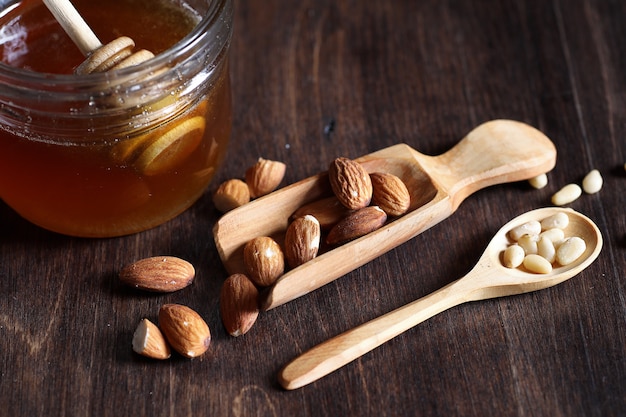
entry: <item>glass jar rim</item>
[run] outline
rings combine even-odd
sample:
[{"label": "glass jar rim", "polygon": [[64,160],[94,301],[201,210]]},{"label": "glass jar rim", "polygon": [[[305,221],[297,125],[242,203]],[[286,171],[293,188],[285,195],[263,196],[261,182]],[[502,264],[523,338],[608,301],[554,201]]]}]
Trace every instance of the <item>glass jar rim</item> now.
[{"label": "glass jar rim", "polygon": [[11,66],[0,62],[0,84],[19,85],[29,90],[41,90],[62,91],[68,89],[89,89],[90,87],[106,85],[121,85],[139,79],[149,79],[159,75],[159,70],[168,67],[171,62],[182,56],[190,55],[209,37],[217,42],[212,49],[212,56],[216,58],[229,43],[232,27],[228,27],[229,36],[220,36],[221,27],[220,23],[232,26],[232,0],[212,0],[205,15],[188,34],[169,48],[150,59],[137,65],[108,72],[86,74],[82,75],[44,73]]}]

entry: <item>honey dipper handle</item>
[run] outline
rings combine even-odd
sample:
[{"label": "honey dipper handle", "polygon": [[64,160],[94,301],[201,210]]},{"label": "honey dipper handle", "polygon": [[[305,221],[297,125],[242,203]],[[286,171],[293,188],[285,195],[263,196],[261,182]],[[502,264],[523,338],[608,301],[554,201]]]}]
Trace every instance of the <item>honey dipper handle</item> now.
[{"label": "honey dipper handle", "polygon": [[77,11],[69,0],[43,0],[44,3],[65,31],[80,50],[84,56],[88,56],[103,45],[100,41]]}]

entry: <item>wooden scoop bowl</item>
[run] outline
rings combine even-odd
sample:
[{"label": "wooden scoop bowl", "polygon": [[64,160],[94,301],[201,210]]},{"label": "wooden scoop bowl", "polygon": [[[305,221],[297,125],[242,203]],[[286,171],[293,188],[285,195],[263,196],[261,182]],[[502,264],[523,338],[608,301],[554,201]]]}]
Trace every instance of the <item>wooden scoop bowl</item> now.
[{"label": "wooden scoop bowl", "polygon": [[[556,162],[556,151],[552,142],[542,133],[529,125],[509,120],[495,120],[479,125],[453,148],[439,156],[426,156],[402,143],[356,159],[370,172],[389,172],[401,178],[408,187],[411,197],[411,206],[409,212],[367,235],[321,254],[314,259],[285,273],[265,292],[262,308],[268,310],[306,294],[344,275],[412,238],[450,216],[466,197],[478,190],[491,185],[528,179],[551,170]],[[276,236],[285,232],[291,214],[304,204],[329,196],[331,192],[326,173],[321,173],[288,186],[225,214],[214,226],[214,238],[219,254],[229,274],[245,272],[243,261],[243,247],[248,240],[260,236]]]},{"label": "wooden scoop bowl", "polygon": [[[594,222],[585,216],[570,209],[552,207],[530,211],[510,221],[497,232],[474,267],[468,274],[433,293],[335,337],[311,349],[289,363],[280,373],[279,380],[284,389],[295,389],[312,382],[336,370],[405,331],[430,318],[450,308],[466,302],[519,294],[547,288],[558,284],[573,277],[592,264],[599,254],[603,244],[602,235]],[[569,218],[569,224],[565,231],[565,236],[578,236],[586,242],[586,250],[576,261],[566,266],[558,266],[547,274],[535,274],[519,269],[506,268],[501,261],[502,253],[510,243],[507,236],[510,230],[531,220],[539,221],[558,212],[565,212]]]}]

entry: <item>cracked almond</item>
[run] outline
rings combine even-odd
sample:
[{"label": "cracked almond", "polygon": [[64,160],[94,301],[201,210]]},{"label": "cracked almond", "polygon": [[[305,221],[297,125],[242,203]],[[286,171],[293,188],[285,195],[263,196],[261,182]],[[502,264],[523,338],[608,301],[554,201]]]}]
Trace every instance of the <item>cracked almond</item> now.
[{"label": "cracked almond", "polygon": [[144,318],[137,327],[133,335],[132,344],[133,350],[140,355],[155,359],[168,359],[171,355],[171,351],[169,346],[162,333],[156,325],[149,320]]}]

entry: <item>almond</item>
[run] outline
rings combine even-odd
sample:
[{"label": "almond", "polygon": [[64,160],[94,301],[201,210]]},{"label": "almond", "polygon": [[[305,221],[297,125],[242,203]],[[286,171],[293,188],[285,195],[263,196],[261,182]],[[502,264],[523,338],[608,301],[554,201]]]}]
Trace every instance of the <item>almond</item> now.
[{"label": "almond", "polygon": [[399,216],[407,212],[410,206],[411,201],[409,192],[403,181],[398,176],[388,173],[377,172],[370,174],[373,188],[372,204],[380,207],[389,216]]},{"label": "almond", "polygon": [[192,264],[180,258],[169,256],[160,256],[142,259],[126,266],[122,269],[119,275],[120,281],[126,285],[143,290],[155,292],[170,292],[177,291],[186,287],[192,283],[195,275],[195,270]]},{"label": "almond", "polygon": [[159,328],[153,323],[147,319],[144,318],[137,327],[133,335],[132,344],[133,350],[137,353],[144,356],[155,359],[168,359],[171,355],[171,350]]},{"label": "almond", "polygon": [[225,181],[218,187],[213,196],[213,202],[215,206],[220,212],[225,213],[236,208],[248,203],[251,199],[248,185],[243,181],[239,179],[232,179]]},{"label": "almond", "polygon": [[164,304],[159,311],[159,325],[165,337],[173,349],[182,355],[188,358],[193,358],[201,355],[207,351],[210,344],[211,338],[210,330],[207,324],[197,312],[186,306],[178,304]]},{"label": "almond", "polygon": [[385,212],[377,206],[368,206],[352,213],[334,226],[330,231],[327,237],[326,242],[331,245],[336,245],[341,244],[365,235],[381,227],[385,223],[387,216]]},{"label": "almond", "polygon": [[256,321],[259,314],[258,299],[258,290],[249,278],[242,274],[233,274],[226,279],[222,286],[220,294],[220,311],[223,324],[230,335],[236,337],[243,335],[249,331]]},{"label": "almond", "polygon": [[310,215],[305,215],[294,220],[289,226],[286,232],[285,239],[285,257],[289,266],[295,268],[316,257],[320,246],[321,229],[319,221],[314,217]]},{"label": "almond", "polygon": [[286,165],[282,162],[263,159],[264,158],[259,158],[256,164],[249,168],[248,169],[245,174],[245,179],[250,191],[251,198],[257,198],[270,193],[276,189],[280,184],[284,177],[286,169]]},{"label": "almond", "polygon": [[348,209],[355,210],[368,206],[371,200],[373,191],[370,177],[366,170],[359,163],[347,158],[341,157],[335,159],[330,165],[328,173],[331,187],[335,195],[342,204]]},{"label": "almond", "polygon": [[335,196],[331,196],[331,197],[320,199],[307,204],[295,211],[291,217],[293,219],[307,215],[311,215],[317,219],[320,225],[321,229],[329,229],[342,219],[348,215],[351,211],[344,206]]},{"label": "almond", "polygon": [[244,265],[249,278],[256,284],[263,287],[271,285],[283,274],[285,265],[284,259],[284,255],[278,243],[269,237],[258,237],[249,241],[244,247],[243,253],[244,259]]}]

